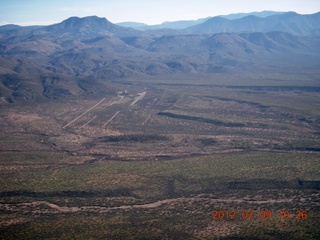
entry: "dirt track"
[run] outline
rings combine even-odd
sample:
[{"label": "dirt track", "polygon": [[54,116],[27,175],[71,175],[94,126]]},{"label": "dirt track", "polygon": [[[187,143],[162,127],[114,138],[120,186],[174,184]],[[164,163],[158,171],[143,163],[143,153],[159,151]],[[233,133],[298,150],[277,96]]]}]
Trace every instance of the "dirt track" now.
[{"label": "dirt track", "polygon": [[144,97],[146,93],[147,92],[143,92],[138,94],[140,95],[136,98],[135,99],[131,104],[130,106],[132,106],[140,100],[142,100]]},{"label": "dirt track", "polygon": [[88,109],[83,113],[79,116],[68,123],[64,126],[61,128],[63,129],[70,125],[76,121],[90,111],[102,103],[105,99],[104,97],[103,99],[96,104],[90,108]]},{"label": "dirt track", "polygon": [[34,211],[39,212],[53,212],[45,208],[39,208],[42,206],[46,206],[55,212],[69,213],[72,212],[95,212],[100,213],[107,212],[115,210],[121,210],[138,208],[143,209],[155,208],[159,207],[164,204],[172,203],[177,202],[177,203],[181,202],[185,202],[201,200],[209,200],[215,202],[226,202],[233,203],[231,202],[242,203],[266,204],[279,203],[283,203],[292,202],[294,199],[273,199],[257,201],[253,200],[239,199],[216,199],[196,197],[186,198],[167,199],[150,203],[138,205],[126,205],[115,207],[88,206],[76,207],[71,207],[61,206],[45,201],[37,201],[29,203],[9,204],[0,204],[0,210],[5,211],[14,211],[12,212],[20,211],[25,211],[29,212]]},{"label": "dirt track", "polygon": [[119,110],[118,112],[116,112],[105,124],[101,127],[104,127],[110,123],[120,112]]}]

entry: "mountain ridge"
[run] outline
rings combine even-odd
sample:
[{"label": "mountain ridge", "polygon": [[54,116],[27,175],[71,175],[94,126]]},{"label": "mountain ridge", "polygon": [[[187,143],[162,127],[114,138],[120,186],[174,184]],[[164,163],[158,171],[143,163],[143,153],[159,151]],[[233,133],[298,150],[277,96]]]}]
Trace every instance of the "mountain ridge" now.
[{"label": "mountain ridge", "polygon": [[135,23],[131,22],[126,26],[112,23],[105,18],[101,18],[96,16],[90,16],[81,18],[77,17],[71,17],[59,23],[46,26],[20,26],[11,24],[0,26],[0,31],[4,31],[11,30],[15,35],[21,31],[33,31],[38,30],[39,33],[46,32],[60,32],[66,30],[74,30],[73,34],[78,33],[78,37],[85,37],[79,35],[79,32],[87,32],[88,37],[92,34],[108,35],[113,34],[119,37],[125,37],[134,34],[136,35],[143,34],[143,31],[136,29],[131,25],[145,26],[144,30],[153,31],[154,34],[172,33],[170,29],[187,33],[199,33],[212,34],[222,32],[239,32],[252,31],[259,32],[282,31],[297,35],[320,34],[320,12],[312,14],[300,14],[293,12],[274,12],[264,17],[260,17],[263,12],[259,12],[260,14],[233,14],[229,15],[242,16],[239,18],[232,17],[228,18],[220,16],[204,18],[196,20],[192,20],[169,22],[165,22],[159,25],[150,26],[142,23]]},{"label": "mountain ridge", "polygon": [[[306,66],[317,69],[320,61],[320,43],[318,35],[301,36],[288,33],[284,31],[259,32],[251,31],[244,32],[200,33],[190,33],[178,30],[156,30],[140,31],[115,25],[104,18],[93,16],[83,18],[73,17],[54,25],[39,27],[0,28],[0,96],[10,102],[22,99],[33,101],[39,97],[52,98],[59,98],[106,91],[102,88],[96,88],[89,83],[99,86],[117,79],[128,79],[143,78],[143,79],[168,77],[173,78],[211,78],[218,75],[250,71],[267,71],[270,66],[273,71],[281,66],[288,66],[292,68]],[[228,20],[221,17],[216,17],[206,21],[209,25],[213,22],[220,22],[221,32],[227,29],[225,23],[236,22],[255,22],[262,19],[251,15],[237,20]],[[289,26],[297,18],[297,14],[291,14],[290,22],[281,21]]]},{"label": "mountain ridge", "polygon": [[298,14],[294,12],[285,12],[287,13],[273,15],[265,18],[261,18],[253,15],[246,16],[242,18],[230,20],[221,17],[217,17],[211,18],[203,23],[186,28],[185,31],[192,33],[202,33],[211,34],[225,32],[247,32],[251,31],[257,32],[261,32],[280,31],[287,32],[294,35],[303,35],[320,34],[320,12],[312,14],[302,15]]},{"label": "mountain ridge", "polygon": [[[195,20],[186,20],[170,21],[166,21],[160,24],[152,25],[148,25],[143,23],[131,22],[127,22],[117,23],[117,25],[128,27],[137,28],[135,29],[141,30],[166,28],[177,29],[182,29],[196,25],[204,22],[214,17],[204,17],[206,18],[202,18]],[[262,17],[267,17],[273,15],[284,13],[285,12],[267,11],[263,11],[261,12],[239,13],[224,15],[219,15],[215,17],[222,17],[229,20],[234,19],[241,18],[246,16],[251,15]]]}]

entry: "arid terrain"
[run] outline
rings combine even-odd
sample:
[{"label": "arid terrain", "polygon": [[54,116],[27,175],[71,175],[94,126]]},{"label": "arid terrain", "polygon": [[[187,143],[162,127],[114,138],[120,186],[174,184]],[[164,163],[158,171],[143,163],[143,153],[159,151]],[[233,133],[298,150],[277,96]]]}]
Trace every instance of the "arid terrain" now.
[{"label": "arid terrain", "polygon": [[[1,30],[0,121],[0,239],[281,239],[319,239],[320,181],[320,84],[318,35],[299,36],[281,32],[265,33],[184,33],[169,35],[170,30],[143,32],[117,26],[96,17],[82,19],[72,18],[58,24],[39,29],[28,28]],[[89,36],[101,28],[108,32],[107,36]]]},{"label": "arid terrain", "polygon": [[[69,99],[20,106],[5,104],[1,105],[1,189],[1,216],[2,234],[5,239],[22,238],[28,233],[31,237],[44,235],[49,238],[54,236],[84,238],[92,234],[91,228],[95,228],[96,236],[110,239],[115,237],[128,238],[135,232],[137,238],[145,236],[149,238],[171,238],[227,239],[233,236],[269,238],[288,237],[295,239],[315,239],[318,235],[316,224],[319,217],[319,116],[317,110],[319,106],[318,92],[281,87],[277,90],[267,88],[232,88],[208,86],[128,85],[114,85],[117,91],[102,98],[81,100]],[[234,210],[238,212],[237,219],[212,220],[213,210]],[[273,212],[273,219],[260,219],[259,212],[265,208]],[[246,210],[254,210],[255,218],[251,220],[243,219],[241,213]],[[288,210],[292,214],[288,220],[280,219],[279,210]],[[295,218],[296,210],[308,212],[306,220]],[[61,230],[62,226],[72,226],[67,230]]]}]

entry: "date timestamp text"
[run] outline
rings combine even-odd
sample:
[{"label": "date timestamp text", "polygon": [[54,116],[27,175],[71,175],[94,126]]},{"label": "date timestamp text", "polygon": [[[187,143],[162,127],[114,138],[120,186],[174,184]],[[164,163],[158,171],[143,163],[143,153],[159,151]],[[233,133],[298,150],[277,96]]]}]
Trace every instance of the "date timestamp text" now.
[{"label": "date timestamp text", "polygon": [[289,219],[294,218],[297,220],[305,220],[308,218],[308,214],[307,210],[297,210],[293,211],[285,210],[274,211],[265,209],[259,211],[255,211],[250,209],[240,211],[232,210],[214,210],[212,215],[212,219],[215,220],[222,220],[226,219],[233,220],[239,219],[248,220],[261,219],[266,220],[271,219],[275,217],[286,220]]}]

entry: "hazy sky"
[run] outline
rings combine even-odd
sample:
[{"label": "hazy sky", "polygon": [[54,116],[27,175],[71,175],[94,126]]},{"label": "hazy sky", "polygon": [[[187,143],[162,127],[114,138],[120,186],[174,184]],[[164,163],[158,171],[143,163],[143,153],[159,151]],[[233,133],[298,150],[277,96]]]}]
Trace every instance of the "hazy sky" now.
[{"label": "hazy sky", "polygon": [[81,17],[95,15],[106,18],[110,21],[114,23],[129,21],[140,22],[151,24],[158,24],[165,21],[190,20],[233,13],[269,10],[278,11],[293,11],[306,14],[320,12],[320,0],[0,0],[0,25],[11,23],[21,25],[46,25],[60,22],[71,16],[76,16]]}]

